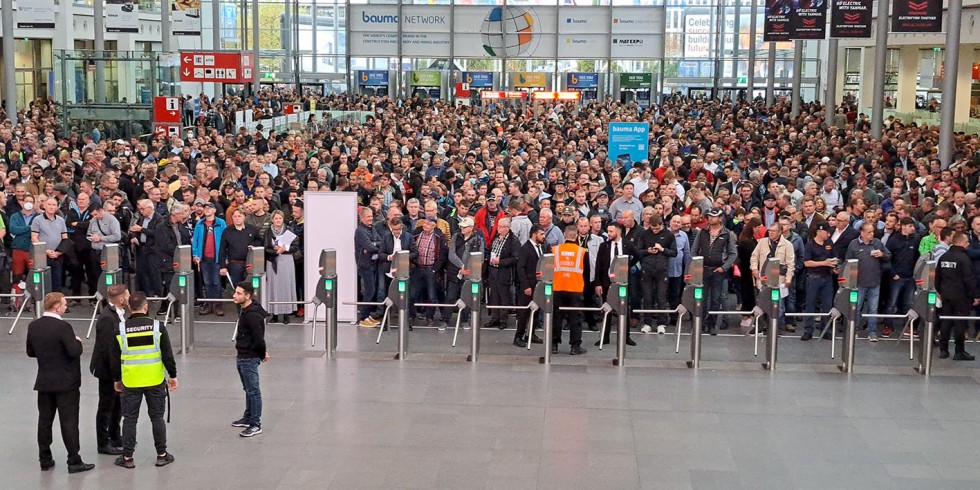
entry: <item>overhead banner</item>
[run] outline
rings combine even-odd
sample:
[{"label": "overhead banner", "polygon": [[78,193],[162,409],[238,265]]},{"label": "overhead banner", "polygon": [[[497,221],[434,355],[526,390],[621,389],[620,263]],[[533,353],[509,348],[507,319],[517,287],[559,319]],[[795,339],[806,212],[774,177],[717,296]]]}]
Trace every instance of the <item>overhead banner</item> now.
[{"label": "overhead banner", "polygon": [[873,0],[835,0],[832,8],[830,34],[831,38],[871,38],[872,9]]},{"label": "overhead banner", "polygon": [[437,87],[441,85],[441,72],[437,71],[411,71],[409,86],[424,86],[426,87],[433,86]]},{"label": "overhead banner", "polygon": [[649,123],[610,122],[608,128],[608,155],[615,159],[617,167],[623,166],[627,171],[633,166],[649,158]]},{"label": "overhead banner", "polygon": [[547,78],[545,73],[523,72],[518,72],[514,74],[514,87],[525,88],[539,88],[547,86]]},{"label": "overhead banner", "polygon": [[791,40],[792,30],[792,25],[790,17],[793,10],[791,4],[791,0],[766,0],[764,24],[764,41],[769,42],[787,41]]},{"label": "overhead banner", "polygon": [[104,10],[105,12],[105,26],[106,32],[115,33],[139,33],[138,5],[129,0],[105,0]]},{"label": "overhead banner", "polygon": [[493,72],[462,72],[462,82],[467,84],[472,88],[492,88],[494,76]]},{"label": "overhead banner", "polygon": [[363,86],[387,86],[389,83],[389,72],[386,70],[362,70],[358,72],[358,85]]},{"label": "overhead banner", "polygon": [[826,38],[826,20],[827,4],[825,0],[800,0],[790,17],[792,26],[790,38],[796,40],[820,40]]},{"label": "overhead banner", "polygon": [[18,8],[14,12],[14,19],[17,28],[24,29],[55,29],[55,0],[33,0],[25,1],[23,0],[18,3]]},{"label": "overhead banner", "polygon": [[620,73],[620,88],[639,89],[650,89],[652,86],[652,75],[649,73]]},{"label": "overhead banner", "polygon": [[597,88],[599,84],[599,73],[566,73],[566,88],[575,88],[586,89]]},{"label": "overhead banner", "polygon": [[942,0],[893,0],[891,16],[892,22],[892,32],[911,33],[942,32]]},{"label": "overhead banner", "polygon": [[201,24],[201,0],[171,0],[171,25],[173,35],[180,36],[200,36],[202,31]]}]

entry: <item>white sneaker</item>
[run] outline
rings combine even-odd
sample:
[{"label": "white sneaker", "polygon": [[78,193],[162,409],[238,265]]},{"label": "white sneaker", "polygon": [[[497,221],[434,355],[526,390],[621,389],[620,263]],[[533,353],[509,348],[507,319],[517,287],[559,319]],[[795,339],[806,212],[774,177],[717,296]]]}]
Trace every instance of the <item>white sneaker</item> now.
[{"label": "white sneaker", "polygon": [[657,334],[665,334],[666,332],[666,326],[662,324],[657,326]]},{"label": "white sneaker", "polygon": [[645,324],[641,327],[640,331],[643,333],[651,333],[652,331],[652,327],[649,325]]}]

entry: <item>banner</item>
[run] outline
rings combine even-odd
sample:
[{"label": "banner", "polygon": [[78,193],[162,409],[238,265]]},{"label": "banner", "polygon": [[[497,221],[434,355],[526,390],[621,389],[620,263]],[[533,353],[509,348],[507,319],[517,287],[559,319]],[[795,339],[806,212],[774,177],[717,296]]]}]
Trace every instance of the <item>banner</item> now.
[{"label": "banner", "polygon": [[105,0],[104,10],[105,12],[105,26],[106,32],[115,33],[139,33],[138,5],[130,0]]},{"label": "banner", "polygon": [[608,128],[608,156],[615,159],[617,168],[621,166],[628,171],[633,165],[649,158],[649,134],[650,128],[649,123],[610,122]]},{"label": "banner", "polygon": [[547,78],[545,73],[521,72],[514,73],[514,87],[527,88],[538,88],[547,86]]},{"label": "banner", "polygon": [[835,38],[871,38],[872,8],[873,0],[835,0],[833,6],[831,14],[831,28],[830,37]]},{"label": "banner", "polygon": [[652,75],[649,73],[620,73],[620,88],[639,89],[650,89],[652,86]]},{"label": "banner", "polygon": [[357,84],[361,86],[389,86],[389,72],[386,70],[362,70],[358,72],[358,80]]},{"label": "banner", "polygon": [[599,73],[566,73],[566,88],[584,88],[586,89],[597,88],[599,84]]},{"label": "banner", "polygon": [[412,86],[435,87],[441,86],[441,72],[437,71],[412,71],[410,77],[409,85]]},{"label": "banner", "polygon": [[793,9],[791,4],[792,0],[766,0],[764,23],[764,42],[781,41],[787,41],[792,39],[792,24],[790,19]]},{"label": "banner", "polygon": [[467,83],[472,88],[492,88],[493,85],[494,73],[490,72],[463,72],[462,77],[463,83]]},{"label": "banner", "polygon": [[171,26],[173,35],[178,36],[200,36],[202,31],[201,26],[201,0],[171,0]]},{"label": "banner", "polygon": [[790,38],[796,40],[820,40],[826,38],[826,18],[827,4],[825,0],[800,0],[790,17],[792,26]]},{"label": "banner", "polygon": [[24,29],[55,29],[55,4],[54,0],[33,0],[23,1],[18,2],[18,8],[14,12],[14,17],[17,28]]},{"label": "banner", "polygon": [[916,33],[933,32],[942,32],[942,0],[893,0],[891,17],[892,21],[892,32]]}]

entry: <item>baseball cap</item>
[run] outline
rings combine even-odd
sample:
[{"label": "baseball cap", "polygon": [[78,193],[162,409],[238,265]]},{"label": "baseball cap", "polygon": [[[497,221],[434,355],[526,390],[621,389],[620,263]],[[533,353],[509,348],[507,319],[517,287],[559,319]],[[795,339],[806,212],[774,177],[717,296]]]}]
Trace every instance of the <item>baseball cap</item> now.
[{"label": "baseball cap", "polygon": [[473,227],[474,225],[474,220],[470,217],[466,217],[462,219],[461,218],[459,225],[461,228],[464,227]]},{"label": "baseball cap", "polygon": [[496,195],[492,193],[489,193],[486,198],[487,201],[496,201],[497,199]]},{"label": "baseball cap", "polygon": [[213,202],[207,201],[209,202],[204,203],[205,207],[209,207],[215,209],[217,209],[216,204]]},{"label": "baseball cap", "polygon": [[723,214],[722,209],[716,209],[718,208],[710,210],[707,214],[707,216],[714,217],[721,217]]},{"label": "baseball cap", "polygon": [[197,200],[196,198],[193,204],[196,205],[203,205],[207,202],[205,200],[198,198]]},{"label": "baseball cap", "polygon": [[831,227],[829,223],[825,221],[822,221],[816,224],[816,230],[821,231],[825,231],[829,232],[831,231]]},{"label": "baseball cap", "polygon": [[565,207],[562,212],[562,215],[573,215],[575,214],[575,210],[573,208],[569,207]]},{"label": "baseball cap", "polygon": [[770,192],[768,192],[764,194],[763,198],[764,202],[766,200],[773,200],[775,199],[774,195]]}]

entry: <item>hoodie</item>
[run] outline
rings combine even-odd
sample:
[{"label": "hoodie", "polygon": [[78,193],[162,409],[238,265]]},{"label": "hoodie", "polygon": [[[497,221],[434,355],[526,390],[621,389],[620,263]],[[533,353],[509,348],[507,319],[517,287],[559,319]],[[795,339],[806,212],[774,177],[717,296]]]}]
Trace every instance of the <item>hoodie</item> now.
[{"label": "hoodie", "polygon": [[264,337],[265,323],[268,313],[257,302],[253,302],[243,309],[240,314],[237,325],[236,345],[237,355],[238,359],[247,359],[254,358],[263,359],[266,354],[266,345]]}]

